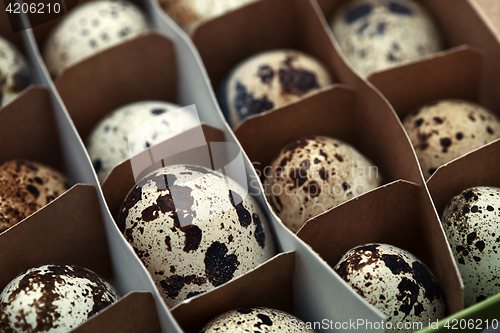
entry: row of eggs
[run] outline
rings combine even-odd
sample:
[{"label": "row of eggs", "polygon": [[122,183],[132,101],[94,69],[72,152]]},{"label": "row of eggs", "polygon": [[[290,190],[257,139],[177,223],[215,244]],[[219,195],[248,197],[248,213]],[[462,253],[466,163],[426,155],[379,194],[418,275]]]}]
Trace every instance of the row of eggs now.
[{"label": "row of eggs", "polygon": [[[441,164],[440,158],[436,157],[440,153],[446,153],[452,151],[454,147],[463,142],[467,142],[467,139],[474,139],[481,134],[484,137],[480,137],[476,140],[480,143],[470,148],[463,148],[467,151],[492,140],[497,137],[492,136],[498,133],[498,129],[495,117],[493,116],[476,105],[471,105],[462,101],[444,101],[437,104],[425,106],[428,108],[433,109],[435,113],[425,114],[421,109],[419,113],[412,114],[405,123],[405,127],[413,128],[415,133],[415,138],[412,142],[418,154],[420,150],[430,155],[429,159],[434,159],[435,163],[423,164],[422,159],[421,162],[424,173],[428,172],[427,177]],[[270,54],[264,65],[260,64],[254,65],[260,73],[256,78],[254,77],[250,79],[259,83],[259,81],[266,85],[273,86],[281,91],[275,93],[276,96],[285,95],[281,93],[286,90],[295,92],[295,95],[301,96],[309,91],[309,87],[320,88],[331,83],[332,79],[328,79],[328,74],[326,70],[324,70],[325,83],[322,83],[322,73],[318,72],[321,67],[321,64],[315,64],[316,68],[311,69],[306,66],[307,63],[314,63],[315,61],[308,56],[298,54],[294,51],[286,51],[278,52],[278,54]],[[355,6],[346,11],[344,17],[345,24],[348,20],[347,17],[354,20],[350,24],[354,21],[357,25],[355,26],[356,31],[361,30],[366,31],[369,35],[368,22],[362,21],[368,19],[370,14],[380,12],[380,7],[373,5],[372,7],[361,4],[359,6]],[[244,96],[244,98],[238,100],[238,103],[233,103],[237,106],[239,102],[241,111],[241,101],[245,102],[248,100],[253,104],[255,100],[254,96],[262,96],[262,92],[258,90],[254,91],[250,90],[252,86],[251,81],[248,85],[244,85],[242,90],[242,84],[239,85],[236,77],[233,90],[220,95],[231,96]],[[470,127],[462,120],[452,125],[448,130],[444,126],[439,129],[443,128],[444,133],[436,133],[436,129],[431,126],[446,125],[446,120],[450,121],[456,117],[456,111],[452,112],[448,110],[457,109],[457,105],[461,106],[464,109],[462,118],[467,121],[479,124],[478,129],[470,130]],[[354,160],[358,159],[363,160],[363,156],[355,156],[359,154],[351,147],[345,148],[344,145],[349,146],[348,144],[336,141],[337,147],[333,144],[329,145],[331,149],[339,148],[338,146],[342,145],[341,149],[346,149],[352,151],[347,154],[355,155]],[[403,14],[408,11],[412,12],[417,10],[410,6],[411,10],[405,10],[397,6],[397,2],[394,1],[387,3],[386,8],[392,8],[392,12],[399,12]],[[302,163],[304,160],[298,160],[294,170],[299,173],[299,184],[302,180],[300,179],[303,175],[300,174],[304,169]],[[331,140],[335,141],[335,139],[327,138],[313,138],[323,144]],[[267,104],[271,103],[275,107],[280,103],[269,97],[267,103]],[[382,29],[380,24],[371,24],[377,27],[377,31],[382,30],[386,30],[391,24],[387,23],[386,28]],[[57,57],[62,61],[68,58],[68,52]],[[273,83],[272,80],[274,75],[281,80],[279,84]],[[290,183],[297,184],[297,176],[293,175]],[[117,31],[117,36],[121,34],[125,36],[130,35],[122,30]],[[282,203],[280,199],[280,204],[276,203],[273,204],[274,208],[278,207],[282,210]],[[75,43],[75,38],[71,38],[70,42],[68,38],[68,44],[78,44],[78,42]],[[115,140],[109,138],[108,146],[114,144]],[[313,162],[319,156],[311,156],[308,159]],[[52,75],[56,75],[61,70],[51,70]],[[317,214],[316,211],[307,215],[306,219]],[[159,109],[156,107],[148,109],[149,112],[154,115],[153,109]],[[251,105],[243,105],[243,109],[247,109],[251,108]],[[311,186],[308,186],[308,194],[315,194],[311,192]],[[301,82],[299,79],[305,77],[306,82]],[[54,42],[54,45],[63,44],[63,42]],[[242,73],[251,72],[251,70],[242,70]],[[46,56],[46,62],[49,67],[50,62]],[[334,149],[332,152],[332,157],[337,154]],[[76,54],[83,54],[83,51],[79,50]],[[244,74],[240,74],[242,81],[245,76]],[[305,177],[309,179],[314,176],[306,175]],[[380,185],[381,184],[376,182],[372,187]],[[231,76],[225,82],[231,82]],[[89,39],[88,45],[94,44]],[[270,202],[277,201],[270,197]],[[68,26],[70,31],[74,31],[74,29]],[[459,152],[457,156],[461,155],[465,152]],[[98,162],[97,164],[94,159],[94,165],[99,165]],[[88,20],[89,25],[94,23]],[[325,161],[328,160],[319,154]],[[291,228],[296,228],[291,226],[293,223],[289,223]],[[431,148],[436,148],[433,153]],[[233,73],[234,76],[237,71],[236,69]],[[269,92],[269,96],[273,96],[273,94]],[[285,99],[285,103],[291,101]],[[326,205],[324,210],[329,209]],[[227,98],[230,100],[234,100],[234,98]],[[285,224],[287,219],[283,218]],[[347,57],[348,52],[344,51]],[[229,117],[229,121],[234,124]],[[320,174],[318,171],[318,174],[323,181]],[[350,191],[345,191],[346,195]],[[95,25],[99,25],[102,23],[100,22]],[[100,37],[106,39],[106,38],[101,35]],[[460,252],[464,257],[463,251]],[[232,112],[238,115],[238,112]],[[226,114],[231,114],[231,112],[227,112]],[[300,156],[300,154],[295,154],[296,156]],[[342,185],[347,182],[343,181]],[[293,62],[295,66],[291,66]],[[285,81],[284,85],[281,81]],[[453,117],[449,115],[453,113]],[[307,138],[305,142],[309,142]],[[249,79],[252,76],[248,75]],[[263,104],[266,104],[265,99]],[[115,128],[112,126],[107,129],[111,128]],[[248,96],[253,95],[252,98]],[[410,132],[410,139],[412,136]],[[278,160],[281,162],[282,158]],[[351,187],[349,183],[346,184]],[[311,180],[307,183],[310,184]],[[107,31],[113,31],[108,29]],[[82,29],[82,35],[84,35]],[[461,127],[460,125],[465,125]],[[437,143],[432,143],[434,141]]]}]

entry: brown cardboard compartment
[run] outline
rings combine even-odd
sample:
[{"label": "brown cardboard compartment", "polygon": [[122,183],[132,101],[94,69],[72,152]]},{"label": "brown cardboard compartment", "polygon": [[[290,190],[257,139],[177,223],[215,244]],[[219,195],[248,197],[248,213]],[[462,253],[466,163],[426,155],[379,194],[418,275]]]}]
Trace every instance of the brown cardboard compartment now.
[{"label": "brown cardboard compartment", "polygon": [[412,111],[431,101],[440,99],[453,98],[463,99],[479,103],[480,84],[482,76],[483,52],[467,45],[463,45],[435,55],[434,57],[375,73],[368,78],[389,101],[402,121]]},{"label": "brown cardboard compartment", "polygon": [[[294,256],[278,254],[269,261],[248,273],[227,283],[212,291],[190,299],[188,303],[183,303],[172,308],[174,315],[188,332],[195,332],[214,316],[222,312],[238,306],[237,304],[249,304],[262,301],[262,304],[276,307],[291,311],[291,294],[285,292],[291,284],[291,275],[286,275],[294,269]],[[115,167],[102,184],[102,191],[109,209],[115,221],[122,203],[129,192],[136,184],[130,158]],[[223,131],[202,123],[202,128],[208,145],[177,154],[164,159],[162,165],[169,165],[183,163],[200,165],[212,168],[211,164],[217,162],[204,159],[206,151],[210,149],[210,142],[225,142],[225,136]],[[159,146],[167,146],[183,141],[187,141],[193,137],[192,132],[196,129],[191,129],[150,148],[153,149]],[[263,280],[268,281],[270,275],[278,280],[264,287],[258,283]],[[253,287],[254,292],[258,287],[259,293],[247,292],[242,296],[241,291],[249,285]],[[150,151],[144,151],[132,158],[141,158],[141,154],[148,155]],[[261,297],[257,300],[255,297],[261,294],[268,294]],[[227,160],[232,160],[232,156],[226,156]],[[262,293],[263,288],[270,293]],[[219,161],[223,156],[218,154]],[[196,311],[196,316],[192,314]]]},{"label": "brown cardboard compartment", "polygon": [[[89,185],[77,184],[63,195],[20,223],[9,229],[1,235],[0,250],[2,254],[0,261],[2,272],[0,279],[1,290],[14,278],[19,274],[30,268],[45,264],[57,263],[74,264],[90,269],[109,280],[112,276],[105,230],[99,206],[96,188]],[[82,332],[96,331],[117,332],[135,332],[132,327],[141,327],[141,332],[159,332],[160,328],[155,309],[154,301],[151,295],[136,294],[132,293],[123,298],[117,303],[95,317],[95,321],[83,324],[77,331]],[[123,312],[128,309],[135,309],[135,312]],[[129,326],[132,320],[136,326]]]},{"label": "brown cardboard compartment", "polygon": [[334,80],[344,82],[339,72],[343,70],[343,64],[321,23],[317,13],[309,0],[268,0],[259,1],[203,23],[193,32],[192,39],[200,54],[213,87],[216,92],[224,77],[241,61],[257,53],[272,49],[287,48],[300,50],[312,55],[322,62],[329,70]]},{"label": "brown cardboard compartment", "polygon": [[420,258],[429,268],[436,278],[443,294],[447,307],[447,314],[452,314],[461,310],[463,306],[463,290],[460,278],[443,231],[428,196],[426,188],[409,182],[400,180],[384,186],[361,196],[356,200],[351,200],[309,220],[299,231],[297,236],[309,244],[332,268],[343,254],[353,247],[372,242],[379,242],[391,244],[406,250]]},{"label": "brown cardboard compartment", "polygon": [[[406,136],[393,112],[387,107],[374,110],[363,108],[367,104],[376,104],[378,97],[374,95],[362,95],[346,87],[337,85],[326,89],[298,102],[247,119],[235,130],[235,134],[249,158],[260,175],[265,167],[271,164],[272,158],[288,143],[307,135],[323,135],[337,138],[349,143],[370,159],[379,169],[384,182],[389,182],[398,179],[404,179],[417,183],[422,183],[420,173],[415,156]],[[373,112],[377,112],[377,117],[372,120]]]},{"label": "brown cardboard compartment", "polygon": [[186,333],[198,333],[203,326],[216,316],[227,311],[239,308],[246,308],[254,306],[267,307],[281,310],[293,314],[293,279],[295,263],[295,252],[280,253],[260,266],[246,274],[235,279],[206,294],[193,298],[187,303],[183,303],[173,308],[172,313],[178,322]]},{"label": "brown cardboard compartment", "polygon": [[13,159],[22,158],[40,162],[59,170],[64,173],[64,169],[52,104],[48,89],[37,86],[31,86],[21,93],[17,98],[0,110],[0,142],[2,143],[0,149],[0,161],[3,162]]},{"label": "brown cardboard compartment", "polygon": [[477,149],[440,167],[428,180],[427,185],[437,211],[441,218],[444,209],[453,196],[457,195],[467,188],[475,186],[489,186],[500,187],[500,176],[498,173],[498,165],[500,165],[500,139]]},{"label": "brown cardboard compartment", "polygon": [[[481,70],[482,74],[480,89],[479,101],[486,106],[495,110],[500,108],[500,95],[497,93],[500,86],[500,64],[497,62],[500,57],[500,43],[495,35],[489,28],[483,17],[476,11],[471,3],[472,0],[442,0],[438,1],[428,0],[419,1],[432,13],[443,34],[446,45],[450,48],[465,44],[478,48],[485,52],[484,65]],[[329,21],[336,9],[343,0],[316,0],[324,13],[325,23]],[[418,60],[412,63],[417,64]]]},{"label": "brown cardboard compartment", "polygon": [[81,137],[85,141],[92,128],[107,114],[117,108],[133,102],[145,100],[156,100],[176,102],[177,90],[177,73],[175,52],[173,42],[153,31],[102,52],[79,63],[63,72],[54,83]]},{"label": "brown cardboard compartment", "polygon": [[[130,158],[116,166],[110,173],[102,184],[102,188],[103,194],[112,216],[116,220],[118,214],[122,203],[130,191],[136,184]],[[164,165],[183,163],[193,163],[211,168],[211,160],[205,160],[203,153],[209,148],[205,146],[197,149],[187,151],[184,153],[177,154],[163,160]],[[202,128],[207,143],[212,142],[225,142],[225,134],[220,130],[202,123]],[[190,132],[197,129],[193,129],[184,132],[174,137],[157,144],[153,147],[164,146],[168,147],[169,144],[176,143],[182,140],[188,141],[191,137]],[[146,150],[132,158],[141,158],[141,155],[148,155],[150,150]]]},{"label": "brown cardboard compartment", "polygon": [[[69,10],[66,14],[42,24],[33,27],[32,30],[36,40],[38,48],[42,57],[43,57],[43,54],[45,43],[50,33],[68,14],[76,9],[83,4],[94,0],[59,0],[64,4],[61,6],[61,10]],[[143,4],[143,0],[126,0],[136,5],[141,9],[144,14],[146,14]],[[34,14],[28,13],[27,17],[35,23],[39,21],[39,14]],[[69,4],[71,8],[67,8]]]}]

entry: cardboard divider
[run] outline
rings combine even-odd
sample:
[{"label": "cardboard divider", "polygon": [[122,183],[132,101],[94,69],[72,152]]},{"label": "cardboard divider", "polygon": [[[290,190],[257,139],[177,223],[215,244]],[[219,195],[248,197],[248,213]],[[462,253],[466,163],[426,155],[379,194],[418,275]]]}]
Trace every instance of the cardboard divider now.
[{"label": "cardboard divider", "polygon": [[62,73],[56,81],[55,85],[80,135],[84,141],[94,126],[107,114],[117,108],[129,103],[145,100],[158,100],[176,102],[177,89],[176,85],[177,79],[176,58],[173,43],[164,37],[154,32],[150,32],[141,36],[100,53],[79,63]]},{"label": "cardboard divider", "polygon": [[253,3],[202,24],[193,32],[192,39],[199,52],[205,66],[213,88],[216,92],[224,77],[241,61],[257,53],[272,49],[287,48],[300,50],[312,55],[325,65],[336,82],[343,82],[341,74],[344,65],[340,59],[314,8],[309,0],[266,0]]},{"label": "cardboard divider", "polygon": [[[288,143],[307,135],[323,135],[337,138],[349,143],[366,156],[378,167],[380,175],[386,183],[398,179],[404,179],[417,183],[421,183],[420,173],[411,147],[396,118],[389,108],[385,107],[374,110],[362,107],[359,100],[364,99],[364,104],[376,105],[376,95],[361,95],[344,86],[333,86],[298,102],[262,114],[245,120],[239,127],[235,129],[235,134],[260,175],[265,167],[271,164],[272,158]],[[377,115],[375,122],[371,119],[375,111]]]},{"label": "cardboard divider", "polygon": [[353,247],[372,242],[379,242],[394,245],[406,250],[420,258],[429,268],[436,278],[443,294],[447,307],[447,315],[462,310],[463,287],[444,234],[430,202],[425,187],[404,181],[397,181],[374,190],[311,219],[300,229],[297,235],[308,244],[326,261],[333,267],[343,254]]},{"label": "cardboard divider", "polygon": [[[136,183],[130,159],[127,160],[116,166],[107,177],[102,184],[102,189],[106,202],[113,217],[116,219],[121,205],[130,190],[134,187]],[[164,165],[182,163],[208,163],[204,166],[211,167],[211,161],[201,160],[198,156],[200,150],[197,149],[174,155],[164,160]],[[225,141],[225,134],[220,130],[202,123],[202,129],[207,143],[212,142],[218,142]],[[166,147],[173,142],[178,141],[178,137],[189,136],[189,132],[182,133],[155,146],[162,145]]]},{"label": "cardboard divider", "polygon": [[428,188],[437,211],[441,218],[444,209],[453,196],[457,195],[467,188],[475,186],[491,186],[500,187],[500,176],[498,173],[498,165],[500,165],[500,139],[477,149],[440,167],[431,177],[427,182]]},{"label": "cardboard divider", "polygon": [[[134,333],[138,332],[151,333],[157,333],[162,331],[156,313],[156,309],[153,297],[150,293],[142,292],[132,292],[119,300],[111,306],[107,307],[97,316],[92,317],[87,321],[72,331],[74,333],[116,332],[117,333]],[[141,313],[141,317],[133,314]]]},{"label": "cardboard divider", "polygon": [[[92,270],[107,280],[112,282],[111,266],[103,221],[99,207],[97,192],[94,186],[78,184],[57,199],[23,221],[0,235],[0,244],[2,273],[0,277],[0,289],[2,289],[15,277],[26,270],[40,265],[56,263],[75,264]],[[158,321],[152,298],[143,296],[139,298],[130,295],[114,305],[110,306],[109,310],[99,314],[94,322],[88,326],[82,325],[82,332],[89,331],[89,327],[95,331],[110,331],[107,327],[122,327],[124,332],[135,332],[128,329],[131,321],[141,326],[141,332],[158,332]],[[134,312],[123,313],[123,309],[135,309]],[[128,325],[123,319],[124,315],[128,320]]]},{"label": "cardboard divider", "polygon": [[37,86],[31,86],[24,91],[14,100],[3,108],[0,112],[0,142],[2,142],[0,149],[0,161],[5,161],[13,159],[22,158],[40,162],[47,165],[64,172],[60,147],[56,127],[56,123],[48,90]]},{"label": "cardboard divider", "polygon": [[[473,2],[479,0],[445,0],[439,1],[423,0],[419,2],[429,10],[439,27],[443,35],[447,47],[443,52],[453,51],[448,48],[454,48],[461,45],[469,45],[484,51],[484,64],[481,68],[481,77],[479,97],[479,101],[489,108],[496,110],[500,108],[500,96],[497,92],[500,85],[500,65],[497,60],[500,56],[500,42],[494,32],[489,26],[483,14],[476,10]],[[348,0],[316,0],[320,7],[324,15],[325,21],[329,22],[335,11],[342,2]],[[437,53],[403,66],[409,66],[408,71],[417,72],[419,68],[418,66],[412,70],[413,66],[422,61],[427,61],[441,56],[441,52]],[[431,75],[447,74],[446,66],[441,73],[441,69]],[[372,75],[377,75],[390,70],[384,70]]]},{"label": "cardboard divider", "polygon": [[21,222],[17,224],[0,235],[0,242],[2,273],[0,277],[0,288],[2,288],[16,276],[26,270],[39,265],[51,263],[65,263],[76,264],[90,269],[106,278],[112,277],[106,237],[97,199],[97,193],[95,187],[88,185],[77,184],[58,198]]},{"label": "cardboard divider", "polygon": [[368,79],[389,101],[396,111],[402,121],[412,111],[428,102],[441,99],[454,98],[463,99],[478,102],[479,98],[483,59],[483,52],[470,46],[459,46],[438,54],[433,57],[372,74]]},{"label": "cardboard divider", "polygon": [[257,306],[275,308],[293,314],[293,278],[295,266],[295,252],[280,253],[265,263],[244,275],[234,279],[230,282],[217,288],[206,294],[198,296],[180,304],[172,309],[172,313],[178,322],[186,333],[198,333],[203,326],[216,316],[227,311],[239,308]]}]

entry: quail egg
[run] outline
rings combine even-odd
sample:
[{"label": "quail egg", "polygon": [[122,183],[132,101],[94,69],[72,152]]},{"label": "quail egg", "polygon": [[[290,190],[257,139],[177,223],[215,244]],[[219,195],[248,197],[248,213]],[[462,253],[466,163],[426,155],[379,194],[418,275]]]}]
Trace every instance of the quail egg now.
[{"label": "quail egg", "polygon": [[159,0],[159,3],[162,8],[176,23],[188,33],[193,31],[198,25],[204,21],[209,20],[258,0],[177,0]]},{"label": "quail egg", "polygon": [[[387,332],[413,332],[412,324],[420,322],[425,328],[429,321],[434,321],[445,317],[445,304],[438,285],[428,268],[416,257],[404,250],[388,244],[372,243],[350,249],[333,268],[355,291],[388,317],[385,328]],[[405,327],[405,323],[410,323],[409,328]]]},{"label": "quail egg", "polygon": [[117,294],[109,284],[99,276],[90,270],[74,265],[44,265],[39,267],[30,269],[17,277],[8,284],[0,295],[0,331],[5,332],[24,332],[65,333],[83,323],[89,318],[117,300]]},{"label": "quail egg", "polygon": [[145,16],[138,7],[128,1],[116,0],[118,1],[101,0],[87,2],[73,9],[56,27],[50,34],[46,41],[43,56],[47,68],[52,77],[56,77],[66,68],[105,49],[115,46],[142,33],[148,31],[149,27]]},{"label": "quail egg", "polygon": [[403,124],[417,155],[425,178],[429,178],[436,170],[440,166],[458,157],[500,137],[500,123],[497,116],[481,106],[467,101],[449,99],[430,103],[423,106],[407,116],[404,120]]},{"label": "quail egg", "polygon": [[443,48],[439,31],[433,19],[429,13],[418,1],[408,0],[354,0],[348,2],[337,10],[330,24],[337,41],[345,56],[354,69],[362,76],[366,77],[373,72],[383,70],[439,51]]},{"label": "quail egg", "polygon": [[454,196],[445,208],[442,218],[442,224],[464,283],[464,305],[467,307],[487,298],[500,292],[500,188],[481,186],[469,188]]},{"label": "quail egg", "polygon": [[245,332],[273,332],[277,333],[300,332],[304,332],[315,333],[314,329],[308,328],[309,325],[296,317],[280,310],[261,307],[253,307],[251,308],[241,308],[229,311],[219,315],[206,324],[200,332],[203,333]]},{"label": "quail egg", "polygon": [[0,232],[9,228],[38,210],[52,201],[67,190],[67,179],[59,172],[52,168],[39,163],[25,160],[12,160],[0,164]]},{"label": "quail egg", "polygon": [[266,196],[283,223],[294,232],[297,232],[306,220],[380,185],[381,179],[377,167],[352,146],[340,140],[322,136],[308,136],[288,143],[273,159],[269,168],[265,169],[263,176]]},{"label": "quail egg", "polygon": [[274,240],[266,218],[254,200],[239,184],[219,173],[200,166],[184,165],[174,165],[159,169],[143,178],[129,193],[122,205],[117,221],[126,238],[147,268],[161,293],[167,306],[171,307],[184,300],[215,288],[252,269],[272,257],[275,253]]},{"label": "quail egg", "polygon": [[0,36],[0,107],[8,103],[31,83],[30,72],[27,62],[24,57],[15,46],[5,39]]},{"label": "quail egg", "polygon": [[[174,136],[186,130],[200,125],[199,118],[191,113],[183,110],[173,111],[182,107],[178,105],[161,101],[143,101],[126,105],[111,112],[95,126],[88,138],[86,146],[90,157],[101,184],[114,167],[144,149]],[[147,126],[147,141],[143,136],[137,137],[130,134],[140,126]]]},{"label": "quail egg", "polygon": [[218,98],[220,106],[227,120],[233,128],[246,118],[300,99],[304,96],[326,86],[330,85],[333,81],[324,65],[314,58],[300,51],[283,49],[264,52],[253,56],[241,62],[227,76],[219,89]]}]

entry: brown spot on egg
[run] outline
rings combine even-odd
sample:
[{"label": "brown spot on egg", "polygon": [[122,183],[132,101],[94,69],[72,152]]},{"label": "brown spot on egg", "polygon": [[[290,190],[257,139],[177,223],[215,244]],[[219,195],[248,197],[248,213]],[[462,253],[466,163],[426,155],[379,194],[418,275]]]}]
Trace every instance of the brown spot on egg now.
[{"label": "brown spot on egg", "polygon": [[160,281],[160,284],[163,290],[169,298],[176,298],[179,294],[179,292],[183,289],[186,284],[195,284],[200,286],[204,284],[206,280],[204,277],[198,277],[195,275],[182,276],[180,275],[172,275]]},{"label": "brown spot on egg", "polygon": [[362,4],[360,5],[355,7],[351,9],[345,14],[344,19],[347,24],[351,24],[360,19],[367,16],[371,13],[373,8],[372,5],[368,4]]},{"label": "brown spot on egg", "polygon": [[261,248],[265,248],[265,233],[260,218],[257,214],[253,213],[252,216],[255,227],[254,237]]},{"label": "brown spot on egg", "polygon": [[225,244],[218,242],[213,242],[206,252],[204,261],[205,265],[205,273],[211,284],[215,287],[223,284],[231,280],[235,271],[240,264],[235,254],[227,255],[228,250]]},{"label": "brown spot on egg", "polygon": [[308,182],[306,191],[309,195],[309,196],[313,198],[319,196],[319,195],[321,192],[321,190],[318,183],[317,182],[313,180],[313,181]]},{"label": "brown spot on egg", "polygon": [[403,277],[398,285],[399,294],[396,296],[397,300],[401,303],[399,310],[405,314],[405,317],[409,315],[414,306],[417,302],[419,290],[419,286],[417,284],[405,277]]},{"label": "brown spot on egg", "polygon": [[274,72],[272,68],[268,65],[261,65],[258,69],[257,75],[261,80],[262,83],[266,84],[270,84],[272,81],[274,77]]},{"label": "brown spot on egg", "polygon": [[[234,191],[229,190],[229,199],[233,207],[236,209],[239,221],[241,226],[245,228],[247,228],[251,223],[252,222],[250,213],[243,205],[243,200],[241,196],[237,193]],[[236,205],[235,202],[239,202]]]},{"label": "brown spot on egg", "polygon": [[449,147],[451,146],[452,142],[449,138],[441,138],[440,140],[440,144],[443,148],[442,147],[442,152],[447,152]]},{"label": "brown spot on egg", "polygon": [[287,94],[291,94],[301,96],[313,89],[319,88],[318,82],[315,74],[307,70],[294,68],[291,62],[296,58],[293,56],[289,56],[283,63],[285,67],[279,69],[278,74],[281,86],[283,92]]},{"label": "brown spot on egg", "polygon": [[328,178],[328,173],[325,169],[324,167],[323,167],[319,169],[319,175],[322,180],[327,180]]},{"label": "brown spot on egg", "polygon": [[409,273],[413,270],[412,269],[404,259],[399,256],[395,255],[382,254],[382,259],[387,267],[390,269],[393,274]]},{"label": "brown spot on egg", "polygon": [[414,272],[414,276],[413,276],[415,280],[423,289],[425,297],[432,303],[435,299],[440,299],[441,297],[439,287],[436,281],[429,271],[422,263],[416,261],[412,263],[412,267]]}]

